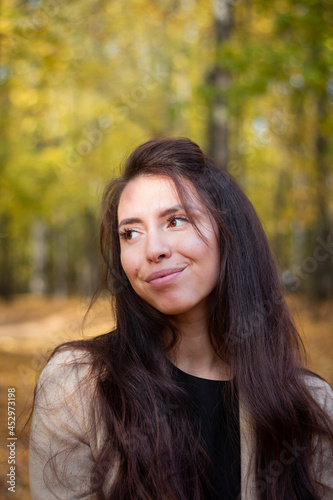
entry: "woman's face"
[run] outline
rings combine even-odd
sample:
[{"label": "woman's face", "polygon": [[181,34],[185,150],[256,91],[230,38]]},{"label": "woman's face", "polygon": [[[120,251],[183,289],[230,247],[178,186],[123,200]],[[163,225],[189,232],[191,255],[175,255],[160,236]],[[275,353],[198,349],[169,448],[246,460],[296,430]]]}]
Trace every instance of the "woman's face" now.
[{"label": "woman's face", "polygon": [[170,178],[162,176],[142,176],[134,179],[127,184],[121,195],[118,210],[119,231],[121,248],[121,264],[135,292],[147,302],[161,312],[170,315],[176,315],[199,309],[207,311],[207,298],[216,285],[219,272],[220,260],[217,237],[207,210],[200,200],[196,191],[191,183],[184,181],[192,192],[191,205],[197,226],[205,240],[198,233],[188,218],[182,206],[174,184]]}]

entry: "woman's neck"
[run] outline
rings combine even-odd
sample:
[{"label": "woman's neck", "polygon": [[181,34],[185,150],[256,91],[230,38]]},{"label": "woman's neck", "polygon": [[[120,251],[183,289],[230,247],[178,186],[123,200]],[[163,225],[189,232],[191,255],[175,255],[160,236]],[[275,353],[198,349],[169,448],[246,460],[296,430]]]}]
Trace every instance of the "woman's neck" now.
[{"label": "woman's neck", "polygon": [[231,377],[230,366],[219,357],[214,350],[210,341],[206,316],[195,311],[192,311],[170,318],[180,333],[180,339],[178,343],[169,355],[169,359],[181,370],[192,375],[213,380],[229,380]]}]

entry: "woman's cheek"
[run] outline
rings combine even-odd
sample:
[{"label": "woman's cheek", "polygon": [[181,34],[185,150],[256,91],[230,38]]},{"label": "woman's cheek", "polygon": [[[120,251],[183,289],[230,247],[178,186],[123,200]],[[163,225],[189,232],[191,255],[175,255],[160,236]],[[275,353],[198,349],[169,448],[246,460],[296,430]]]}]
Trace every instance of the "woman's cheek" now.
[{"label": "woman's cheek", "polygon": [[132,284],[135,279],[138,275],[139,271],[139,266],[135,258],[135,253],[133,252],[125,252],[121,260],[122,266],[126,275],[131,283]]}]

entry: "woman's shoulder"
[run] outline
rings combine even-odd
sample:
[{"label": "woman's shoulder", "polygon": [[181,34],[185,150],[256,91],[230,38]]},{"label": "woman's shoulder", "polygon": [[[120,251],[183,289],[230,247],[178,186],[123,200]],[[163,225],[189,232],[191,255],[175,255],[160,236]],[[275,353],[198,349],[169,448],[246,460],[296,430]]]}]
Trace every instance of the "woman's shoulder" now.
[{"label": "woman's shoulder", "polygon": [[64,344],[60,345],[54,350],[49,359],[42,372],[50,372],[54,370],[58,370],[59,368],[77,366],[75,367],[81,366],[82,367],[91,365],[92,361],[92,356],[89,350],[81,346],[76,346],[75,341],[74,343]]},{"label": "woman's shoulder", "polygon": [[306,371],[303,375],[303,378],[307,387],[309,391],[312,396],[321,407],[333,418],[333,390],[329,383],[318,375],[310,371]]},{"label": "woman's shoulder", "polygon": [[[114,355],[113,346],[116,330],[110,332],[91,339],[73,341],[62,344],[55,349],[48,360],[40,374],[37,386],[37,391],[41,389],[43,386],[48,387],[51,385],[63,386],[63,392],[69,393],[76,388],[81,387],[82,391],[87,389],[96,388],[96,384],[104,377],[111,359]],[[115,359],[112,364],[116,361]]]},{"label": "woman's shoulder", "polygon": [[58,347],[53,353],[41,372],[36,389],[36,402],[51,403],[60,402],[66,399],[92,395],[93,391],[96,386],[96,373],[93,367],[93,357],[90,351],[81,347],[64,345]]},{"label": "woman's shoulder", "polygon": [[92,355],[88,350],[81,347],[71,346],[65,344],[56,348],[44,367],[41,373],[40,378],[44,379],[56,375],[60,377],[68,376],[69,372],[74,372],[81,371],[82,373],[88,372],[92,365]]}]

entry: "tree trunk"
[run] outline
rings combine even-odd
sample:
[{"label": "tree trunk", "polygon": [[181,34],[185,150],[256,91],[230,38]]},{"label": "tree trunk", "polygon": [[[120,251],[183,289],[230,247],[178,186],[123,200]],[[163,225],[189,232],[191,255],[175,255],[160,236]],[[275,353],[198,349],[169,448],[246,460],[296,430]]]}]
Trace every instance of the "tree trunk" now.
[{"label": "tree trunk", "polygon": [[85,251],[77,262],[76,269],[76,286],[77,290],[81,295],[90,296],[94,293],[97,287],[99,278],[99,245],[98,224],[94,215],[91,211],[86,211],[82,218],[82,224],[85,229],[84,240],[84,245]]},{"label": "tree trunk", "polygon": [[46,241],[47,237],[47,230],[45,224],[37,220],[32,226],[31,237],[31,266],[32,272],[30,280],[30,292],[42,295],[46,294],[47,290],[46,265],[47,259],[46,257],[47,253],[47,245]]},{"label": "tree trunk", "polygon": [[54,278],[53,296],[56,298],[66,298],[68,295],[68,240],[65,227],[59,229],[55,229],[53,235],[53,248],[54,254],[53,258]]},{"label": "tree trunk", "polygon": [[4,214],[0,220],[0,296],[7,300],[11,299],[13,295],[14,291],[14,260],[12,240],[10,236],[10,218]]},{"label": "tree trunk", "polygon": [[225,93],[230,84],[230,75],[228,71],[223,68],[223,63],[219,59],[219,50],[222,44],[230,39],[233,27],[232,0],[213,0],[214,19],[215,29],[215,62],[213,67],[207,77],[207,82],[210,86],[211,90],[210,111],[208,129],[208,147],[210,155],[215,159],[220,166],[227,168],[229,160],[228,119],[229,121],[228,110],[228,105]]},{"label": "tree trunk", "polygon": [[[315,186],[315,197],[314,204],[316,211],[316,222],[311,235],[311,256],[314,261],[315,272],[312,272],[308,281],[309,285],[309,295],[315,298],[322,299],[333,296],[333,256],[332,225],[331,216],[329,210],[330,191],[329,184],[329,175],[330,171],[329,167],[328,146],[328,140],[324,131],[325,129],[324,124],[327,123],[327,111],[329,108],[329,103],[326,94],[323,93],[317,96],[316,108],[317,112],[316,121],[316,131],[314,148]],[[317,250],[319,245],[322,249],[321,251]]]}]

